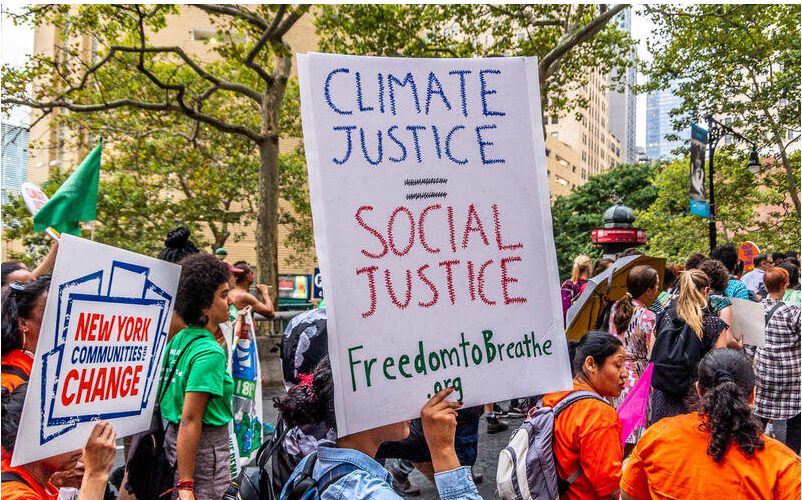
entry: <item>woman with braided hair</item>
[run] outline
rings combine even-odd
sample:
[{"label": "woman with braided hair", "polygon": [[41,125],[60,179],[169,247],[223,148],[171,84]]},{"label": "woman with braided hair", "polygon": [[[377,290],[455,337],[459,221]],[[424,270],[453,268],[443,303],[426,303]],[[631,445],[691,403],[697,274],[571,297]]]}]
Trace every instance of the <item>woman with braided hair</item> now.
[{"label": "woman with braided hair", "polygon": [[693,413],[667,418],[652,426],[644,433],[625,467],[621,483],[622,498],[627,500],[691,498],[800,499],[800,458],[783,444],[762,434],[762,424],[751,410],[754,399],[755,377],[749,362],[738,350],[722,348],[712,350],[701,360],[695,390],[699,397]]}]

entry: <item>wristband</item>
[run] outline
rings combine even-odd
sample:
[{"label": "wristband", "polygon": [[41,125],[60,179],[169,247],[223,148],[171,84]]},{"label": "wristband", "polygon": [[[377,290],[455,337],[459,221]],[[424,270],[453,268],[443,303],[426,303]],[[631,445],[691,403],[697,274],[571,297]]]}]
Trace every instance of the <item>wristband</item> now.
[{"label": "wristband", "polygon": [[167,490],[159,496],[162,497],[174,491],[179,490],[189,490],[194,492],[194,479],[189,479],[187,480],[179,480],[176,485],[176,486],[172,488]]}]

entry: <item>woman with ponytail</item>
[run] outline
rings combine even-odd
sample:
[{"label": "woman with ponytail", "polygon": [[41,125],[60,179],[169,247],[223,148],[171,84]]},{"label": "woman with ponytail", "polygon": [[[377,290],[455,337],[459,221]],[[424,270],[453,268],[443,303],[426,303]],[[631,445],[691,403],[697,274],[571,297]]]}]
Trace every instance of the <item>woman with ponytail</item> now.
[{"label": "woman with ponytail", "polygon": [[32,369],[33,357],[38,342],[41,324],[47,298],[50,281],[50,276],[44,276],[29,283],[14,280],[2,291],[2,387],[11,392],[17,386],[28,380]]},{"label": "woman with ponytail", "polygon": [[586,255],[579,255],[574,259],[571,274],[571,278],[563,283],[561,287],[561,291],[563,306],[563,312],[564,318],[567,311],[573,303],[578,298],[582,291],[590,276],[593,264],[591,258]]},{"label": "woman with ponytail", "polygon": [[[409,422],[403,421],[320,442],[317,451],[310,453],[298,464],[281,492],[280,500],[297,500],[301,498],[364,500],[398,500],[402,498],[393,490],[391,474],[374,458],[382,442],[402,440],[409,435]],[[454,446],[457,412],[463,403],[445,400],[455,390],[451,386],[437,393],[426,403],[421,411],[422,428],[430,452],[435,481],[441,500],[482,500],[471,477],[470,467],[460,465]],[[321,424],[336,431],[333,378],[328,355],[320,361],[311,374],[298,376],[302,382],[290,388],[283,398],[274,398],[274,403],[288,427],[295,428]]]},{"label": "woman with ponytail", "polygon": [[617,412],[605,399],[618,397],[626,385],[627,375],[624,364],[626,355],[624,347],[618,338],[606,332],[593,331],[584,335],[580,341],[570,341],[569,346],[569,356],[574,376],[572,390],[548,394],[543,397],[543,405],[553,407],[574,391],[588,391],[596,396],[576,401],[559,414],[554,423],[553,449],[559,478],[566,480],[578,471],[581,471],[569,488],[560,496],[561,500],[617,498],[624,452],[622,445],[622,428]]},{"label": "woman with ponytail", "polygon": [[754,400],[755,378],[749,362],[739,351],[731,349],[714,349],[704,356],[698,367],[699,375],[695,387],[699,400],[694,407],[695,412],[665,419],[649,428],[640,439],[626,466],[621,482],[622,498],[626,500],[689,498],[800,499],[800,458],[783,444],[762,434],[762,425],[751,409]]},{"label": "woman with ponytail", "polygon": [[[663,332],[673,327],[675,318],[685,324],[699,339],[701,344],[700,355],[704,356],[710,349],[721,347],[730,347],[739,349],[743,347],[729,334],[729,325],[707,309],[711,289],[708,275],[697,269],[680,273],[678,298],[658,319],[656,327],[657,334],[652,338],[649,349],[651,353],[655,340]],[[653,386],[652,395],[652,410],[651,421],[656,422],[663,418],[683,414],[689,412],[689,403],[695,398],[695,394],[683,388],[680,392],[682,396],[673,396]],[[686,396],[690,396],[690,400],[686,402]]]},{"label": "woman with ponytail", "polygon": [[627,278],[627,294],[613,305],[610,316],[609,331],[623,342],[627,355],[627,360],[625,364],[628,374],[627,385],[619,397],[613,401],[616,408],[624,399],[648,364],[648,349],[655,327],[656,315],[648,309],[659,293],[659,276],[657,271],[649,266],[640,265],[632,268]]}]

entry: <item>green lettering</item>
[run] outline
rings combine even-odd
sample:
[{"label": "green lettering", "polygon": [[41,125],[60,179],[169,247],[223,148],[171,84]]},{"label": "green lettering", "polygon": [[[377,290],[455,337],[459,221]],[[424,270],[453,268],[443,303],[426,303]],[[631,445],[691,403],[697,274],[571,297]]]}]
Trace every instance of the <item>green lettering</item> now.
[{"label": "green lettering", "polygon": [[482,362],[483,357],[481,347],[478,345],[474,344],[471,349],[472,359],[475,365],[479,366]]},{"label": "green lettering", "polygon": [[408,355],[402,355],[399,359],[398,367],[399,371],[403,377],[407,378],[411,378],[413,376],[412,375],[405,371],[403,367],[410,364],[410,359]]},{"label": "green lettering", "polygon": [[364,348],[361,344],[359,346],[353,347],[348,349],[348,353],[350,366],[350,370],[352,383],[352,392],[356,391],[355,375],[353,369],[354,365],[359,364],[359,361],[353,361],[352,351]]},{"label": "green lettering", "polygon": [[429,363],[430,369],[434,372],[438,370],[440,366],[440,360],[436,352],[431,352],[429,355]]},{"label": "green lettering", "polygon": [[397,376],[390,375],[387,370],[389,367],[394,366],[394,359],[391,357],[386,357],[383,363],[383,372],[386,378],[390,380],[395,380]]},{"label": "green lettering", "polygon": [[513,343],[508,343],[506,351],[509,359],[515,358],[514,357],[511,351],[515,346],[515,344]]},{"label": "green lettering", "polygon": [[415,357],[414,366],[417,373],[427,374],[427,371],[425,359],[423,351],[423,342],[419,340],[419,353]]},{"label": "green lettering", "polygon": [[522,342],[518,342],[516,343],[515,344],[515,354],[516,358],[519,358],[523,357],[524,353],[523,346]]},{"label": "green lettering", "polygon": [[506,344],[502,343],[500,343],[495,345],[499,346],[498,347],[498,352],[500,361],[503,361],[503,346]]},{"label": "green lettering", "polygon": [[464,362],[465,366],[468,367],[468,363],[467,352],[466,346],[470,345],[470,342],[466,341],[464,337],[464,332],[461,332],[461,341],[459,345],[462,349]]},{"label": "green lettering", "polygon": [[377,358],[373,358],[371,359],[363,362],[363,363],[365,367],[365,373],[367,385],[367,387],[371,387],[370,374],[372,366],[377,360]]},{"label": "green lettering", "polygon": [[[441,364],[444,368],[448,366],[454,366],[454,362],[453,357],[456,357],[456,365],[460,366],[459,354],[456,348],[449,349],[451,350],[445,349],[440,349],[440,355],[442,362]],[[446,364],[445,357],[448,354],[448,364]]]},{"label": "green lettering", "polygon": [[485,349],[487,357],[487,362],[491,363],[495,357],[496,348],[490,340],[492,339],[493,333],[491,330],[485,330],[482,332],[483,336],[485,345]]},{"label": "green lettering", "polygon": [[530,339],[528,335],[525,335],[525,338],[523,342],[526,347],[527,357],[531,357],[530,348],[531,339]]},{"label": "green lettering", "polygon": [[543,352],[547,355],[551,355],[552,353],[548,351],[550,350],[552,344],[551,340],[546,340],[543,344]]}]

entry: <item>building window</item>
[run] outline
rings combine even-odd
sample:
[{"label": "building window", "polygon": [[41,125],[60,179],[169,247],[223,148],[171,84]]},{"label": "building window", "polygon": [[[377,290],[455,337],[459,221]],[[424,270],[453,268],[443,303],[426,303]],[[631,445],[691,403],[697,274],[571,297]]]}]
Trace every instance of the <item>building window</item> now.
[{"label": "building window", "polygon": [[545,150],[547,158],[549,155],[550,157],[550,151],[547,147]]},{"label": "building window", "polygon": [[551,117],[551,124],[558,124],[558,115],[557,117],[556,115]]},{"label": "building window", "polygon": [[576,173],[576,166],[572,166],[572,172],[575,173]]},{"label": "building window", "polygon": [[559,137],[558,131],[552,131],[551,134],[555,139],[558,139]]}]

